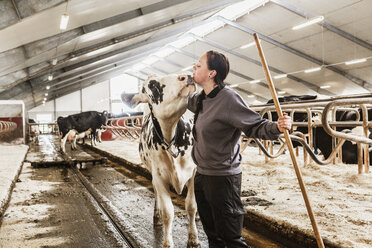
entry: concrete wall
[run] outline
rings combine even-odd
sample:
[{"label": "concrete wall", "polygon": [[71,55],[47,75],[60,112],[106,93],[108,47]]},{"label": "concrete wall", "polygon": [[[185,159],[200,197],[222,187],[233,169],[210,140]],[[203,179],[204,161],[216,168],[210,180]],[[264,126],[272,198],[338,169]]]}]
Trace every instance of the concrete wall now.
[{"label": "concrete wall", "polygon": [[88,111],[92,110],[101,111],[105,111],[110,112],[110,92],[109,81],[105,81],[105,82],[91,86],[91,87],[84,88],[82,91],[82,111]]},{"label": "concrete wall", "polygon": [[41,105],[32,109],[28,111],[28,117],[36,120],[38,114],[52,114],[52,120],[56,120],[60,116],[66,116],[72,114],[93,110],[100,111],[110,111],[110,94],[109,79],[107,81],[91,86],[56,99],[52,101],[48,101],[45,105]]}]

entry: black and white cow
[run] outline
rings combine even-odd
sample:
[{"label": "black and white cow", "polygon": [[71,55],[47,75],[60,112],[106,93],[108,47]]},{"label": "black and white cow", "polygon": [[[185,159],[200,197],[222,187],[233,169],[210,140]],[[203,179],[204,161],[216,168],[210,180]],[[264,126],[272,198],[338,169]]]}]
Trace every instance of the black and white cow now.
[{"label": "black and white cow", "polygon": [[70,137],[72,140],[76,134],[82,133],[90,129],[95,140],[96,130],[101,128],[102,125],[105,125],[107,118],[107,112],[87,111],[88,112],[77,113],[79,114],[70,115],[66,117],[58,117],[57,122],[61,138],[61,148],[64,153],[65,151],[65,146],[66,140]]},{"label": "black and white cow", "polygon": [[195,200],[194,189],[194,178],[196,167],[191,158],[192,139],[191,134],[191,124],[183,120],[182,116],[185,112],[187,107],[187,99],[196,89],[191,76],[186,76],[168,75],[163,77],[151,76],[144,82],[141,93],[134,95],[126,95],[122,97],[126,102],[131,100],[132,106],[142,103],[148,103],[149,108],[144,114],[144,119],[140,139],[139,150],[141,159],[151,173],[155,195],[154,218],[154,224],[158,225],[161,224],[161,218],[164,225],[164,234],[163,247],[174,247],[172,235],[172,224],[174,216],[174,209],[170,195],[170,186],[172,186],[178,194],[181,194],[185,185],[187,188],[187,194],[185,205],[189,221],[188,234],[188,247],[200,247],[199,243],[195,221],[195,217],[197,209]]},{"label": "black and white cow", "polygon": [[[290,96],[286,96],[280,97],[278,98],[279,102],[284,103],[292,102],[296,103],[300,101],[311,100],[315,100],[317,97],[317,95],[288,95]],[[295,122],[308,122],[308,117],[307,113],[299,112],[294,111],[293,120]],[[308,128],[306,127],[295,127],[297,132],[308,133]],[[276,112],[272,111],[272,119],[273,121],[277,121],[278,117]],[[293,147],[296,147],[301,145],[300,143],[296,141],[292,141]],[[271,100],[268,100],[267,104],[271,104],[273,103],[273,99],[269,99]],[[263,116],[264,118],[268,118],[268,114],[264,114]]]},{"label": "black and white cow", "polygon": [[[323,127],[318,127],[313,129],[314,139],[314,148],[316,149],[318,148],[322,153],[325,159],[329,157],[333,150],[332,145],[332,138],[329,134],[324,131]],[[358,152],[357,145],[349,141],[345,141],[342,147],[342,162],[348,164],[358,164]],[[336,121],[356,121],[357,117],[355,111],[336,111]],[[337,127],[335,131],[341,131],[345,129],[351,130],[355,127],[351,126],[347,127]],[[372,120],[372,109],[368,109],[368,120]],[[359,109],[360,118],[363,120],[361,110]],[[369,157],[372,158],[372,152],[369,152]],[[370,132],[369,138],[372,139],[372,135]],[[372,165],[372,162],[370,158],[370,165]]]}]

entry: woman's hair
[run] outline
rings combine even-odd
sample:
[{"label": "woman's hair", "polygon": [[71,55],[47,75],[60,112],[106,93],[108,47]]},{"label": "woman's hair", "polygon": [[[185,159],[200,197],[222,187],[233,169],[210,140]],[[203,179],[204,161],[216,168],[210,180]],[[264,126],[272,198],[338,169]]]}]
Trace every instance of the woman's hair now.
[{"label": "woman's hair", "polygon": [[[216,51],[211,50],[206,53],[207,57],[207,65],[209,70],[214,70],[216,71],[216,75],[214,78],[215,83],[217,84],[220,89],[221,89],[226,85],[224,81],[227,76],[229,72],[230,67],[228,59],[223,54]],[[195,131],[195,124],[197,120],[199,113],[202,109],[202,102],[206,97],[204,90],[200,95],[197,100],[197,108],[194,117],[194,121],[193,132],[194,138],[196,138]]]},{"label": "woman's hair", "polygon": [[216,75],[214,78],[215,83],[221,88],[225,86],[225,85],[224,81],[227,76],[229,72],[230,67],[228,59],[223,54],[216,51],[211,50],[206,53],[207,57],[207,65],[209,70],[214,70],[216,71]]}]

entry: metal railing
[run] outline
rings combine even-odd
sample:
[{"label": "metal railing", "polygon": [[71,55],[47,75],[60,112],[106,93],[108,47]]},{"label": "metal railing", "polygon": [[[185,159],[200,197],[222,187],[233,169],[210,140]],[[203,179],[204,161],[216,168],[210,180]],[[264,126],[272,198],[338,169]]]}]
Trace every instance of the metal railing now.
[{"label": "metal railing", "polygon": [[[299,103],[283,104],[282,109],[290,115],[293,119],[296,114],[301,113],[306,115],[307,121],[300,122],[296,121],[293,122],[294,129],[301,127],[307,127],[307,133],[301,137],[308,146],[308,149],[304,146],[304,165],[310,162],[311,159],[308,160],[307,153],[313,150],[313,128],[319,127],[323,127],[326,132],[332,137],[332,152],[330,156],[327,160],[322,161],[314,159],[313,160],[319,164],[323,164],[336,163],[336,156],[339,162],[342,162],[342,145],[346,140],[356,142],[358,147],[358,172],[362,174],[363,162],[366,174],[369,170],[369,153],[368,145],[372,145],[372,140],[368,138],[368,128],[372,128],[372,122],[368,120],[368,109],[372,109],[372,96],[359,99],[352,99],[348,98],[335,100],[324,101],[324,100]],[[336,115],[337,111],[351,111],[355,113],[356,119],[351,121],[336,121]],[[275,106],[265,106],[251,107],[262,115],[267,114],[267,119],[272,119],[272,113],[275,112]],[[339,132],[335,131],[336,127],[347,127],[351,129],[359,126],[363,127],[363,137],[358,136],[347,131]],[[259,144],[260,150],[265,149],[266,157],[266,161],[270,157],[277,157],[273,153],[272,144],[265,140],[263,145]],[[313,119],[314,115],[318,115],[320,118],[319,122]],[[309,153],[311,158],[316,155]],[[359,114],[361,108],[362,116]],[[242,147],[246,147],[244,143]],[[270,152],[266,151],[270,148]]]},{"label": "metal railing", "polygon": [[102,129],[107,130],[111,130],[112,133],[120,137],[123,137],[131,140],[135,140],[139,138],[140,136],[142,125],[143,116],[142,115],[140,116],[123,117],[117,118],[111,118],[107,120],[106,125],[102,127]]},{"label": "metal railing", "polygon": [[17,124],[15,122],[5,121],[0,121],[0,134],[7,133],[12,131],[16,129],[17,128]]}]

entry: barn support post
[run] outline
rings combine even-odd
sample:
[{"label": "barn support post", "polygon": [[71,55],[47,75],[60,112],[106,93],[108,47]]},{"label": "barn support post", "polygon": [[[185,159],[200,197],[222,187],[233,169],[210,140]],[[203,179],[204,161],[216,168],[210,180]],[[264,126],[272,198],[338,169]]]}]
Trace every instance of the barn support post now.
[{"label": "barn support post", "polygon": [[[368,110],[364,103],[360,105],[362,111],[363,121],[363,133],[366,138],[368,138]],[[369,167],[370,162],[369,153],[369,145],[365,144],[363,145],[364,155],[364,166],[365,170],[364,171],[365,173],[369,173]]]},{"label": "barn support post", "polygon": [[[324,244],[320,234],[318,228],[307,194],[305,186],[303,182],[301,172],[299,169],[296,158],[294,152],[293,146],[287,130],[284,130],[284,134],[290,154],[299,183],[301,190],[305,203],[311,222],[313,228],[317,243],[319,248],[325,248]],[[274,84],[266,62],[260,42],[258,35],[256,34],[257,33],[253,34],[258,50],[261,60],[262,64],[270,89],[272,97],[273,98],[278,116],[279,117],[283,116],[280,104],[276,93]]]}]

